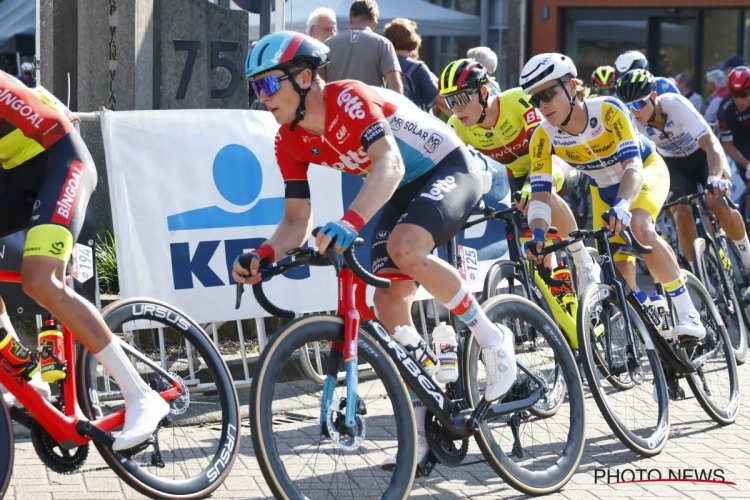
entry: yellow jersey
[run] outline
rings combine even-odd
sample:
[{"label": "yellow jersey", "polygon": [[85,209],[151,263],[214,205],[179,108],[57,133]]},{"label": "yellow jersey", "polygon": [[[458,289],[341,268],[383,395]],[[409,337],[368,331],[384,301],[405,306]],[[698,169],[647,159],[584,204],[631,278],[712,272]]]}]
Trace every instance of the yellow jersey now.
[{"label": "yellow jersey", "polygon": [[499,112],[497,121],[490,130],[477,124],[469,127],[463,125],[454,114],[447,122],[465,144],[473,146],[484,154],[501,163],[507,168],[508,175],[513,178],[523,178],[528,175],[531,163],[529,156],[529,141],[534,130],[541,121],[541,114],[529,104],[529,97],[520,88],[512,88],[499,94]]}]

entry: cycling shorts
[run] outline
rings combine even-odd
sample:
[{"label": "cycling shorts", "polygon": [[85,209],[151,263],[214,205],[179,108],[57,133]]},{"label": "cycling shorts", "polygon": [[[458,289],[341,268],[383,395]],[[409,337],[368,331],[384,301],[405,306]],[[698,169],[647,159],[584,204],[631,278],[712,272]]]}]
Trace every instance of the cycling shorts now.
[{"label": "cycling shorts", "polygon": [[71,132],[44,151],[11,170],[0,170],[0,238],[8,235],[29,228],[23,257],[35,255],[47,256],[67,262],[71,254],[73,245],[80,232],[89,200],[97,182],[97,173],[93,160],[78,132]]},{"label": "cycling shorts", "polygon": [[[662,157],[658,153],[654,152],[644,160],[643,183],[639,195],[631,206],[630,211],[637,209],[645,209],[651,216],[652,222],[655,222],[669,192],[669,171]],[[599,227],[606,225],[601,216],[604,212],[609,212],[614,199],[603,200],[598,186],[591,185],[593,223]],[[634,257],[622,255],[616,255],[615,261],[627,260],[635,263]],[[609,240],[613,243],[624,244],[624,240],[618,236]]]},{"label": "cycling shorts", "polygon": [[481,198],[483,188],[481,174],[474,165],[474,160],[466,148],[460,147],[450,153],[436,165],[434,169],[396,190],[390,200],[384,205],[374,227],[370,256],[372,273],[376,273],[384,268],[397,268],[387,251],[387,240],[397,224],[413,224],[421,227],[431,234],[436,247],[447,242],[460,231]]},{"label": "cycling shorts", "polygon": [[697,193],[699,184],[705,186],[708,176],[708,162],[706,153],[703,149],[699,149],[686,157],[665,157],[664,159],[668,167],[670,178],[670,186],[671,198],[673,199],[692,194]]}]

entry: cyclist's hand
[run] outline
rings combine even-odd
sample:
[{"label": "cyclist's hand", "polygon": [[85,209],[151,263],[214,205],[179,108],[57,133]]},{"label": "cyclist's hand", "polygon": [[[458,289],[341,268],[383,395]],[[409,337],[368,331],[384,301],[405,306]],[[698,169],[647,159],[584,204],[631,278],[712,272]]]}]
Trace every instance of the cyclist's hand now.
[{"label": "cyclist's hand", "polygon": [[247,269],[243,268],[239,261],[241,256],[238,256],[233,264],[232,273],[233,279],[238,283],[253,285],[262,281],[262,276],[259,272],[260,258],[257,254],[252,252],[243,255],[248,255],[252,258],[249,272]]},{"label": "cyclist's hand", "polygon": [[537,265],[541,265],[543,261],[543,257],[540,254],[544,247],[546,236],[546,232],[540,228],[535,228],[532,232],[533,236],[532,239],[524,243],[524,250],[526,259],[533,262]]},{"label": "cyclist's hand", "polygon": [[360,216],[350,209],[341,220],[329,222],[318,233],[316,237],[316,244],[321,254],[325,253],[332,243],[337,253],[342,253],[349,248],[356,238],[360,230],[364,223]]},{"label": "cyclist's hand", "polygon": [[526,183],[520,192],[521,196],[519,201],[516,204],[516,208],[523,213],[524,217],[528,215],[529,203],[531,196],[531,187],[530,183]]},{"label": "cyclist's hand", "polygon": [[619,235],[622,230],[628,228],[631,220],[630,203],[626,200],[619,198],[615,200],[615,203],[609,212],[609,229],[614,232],[615,235]]},{"label": "cyclist's hand", "polygon": [[707,181],[707,185],[710,189],[709,190],[710,193],[716,196],[720,196],[726,194],[727,191],[731,189],[731,181],[720,176],[709,175]]}]

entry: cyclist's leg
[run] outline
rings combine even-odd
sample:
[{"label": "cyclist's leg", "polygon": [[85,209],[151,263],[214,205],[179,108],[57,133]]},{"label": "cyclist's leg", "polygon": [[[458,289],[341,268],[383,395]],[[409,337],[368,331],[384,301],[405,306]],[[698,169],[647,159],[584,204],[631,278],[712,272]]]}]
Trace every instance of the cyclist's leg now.
[{"label": "cyclist's leg", "polygon": [[48,151],[47,170],[38,194],[26,242],[21,272],[23,290],[70,328],[84,345],[110,373],[121,388],[127,409],[125,424],[113,447],[117,450],[131,448],[148,438],[169,410],[169,405],[142,380],[94,306],[64,284],[65,269],[83,222],[87,204],[96,184],[97,173],[92,159],[79,135],[74,132],[55,143]]},{"label": "cyclist's leg", "polygon": [[744,220],[742,216],[737,210],[725,205],[718,196],[707,191],[705,199],[708,210],[715,214],[728,238],[732,240],[739,250],[743,265],[747,268],[750,268],[750,242],[747,235]]},{"label": "cyclist's leg", "polygon": [[[701,179],[702,172],[698,171],[692,165],[680,163],[678,159],[671,158],[666,161],[669,168],[671,199],[675,199],[698,192],[698,184],[706,179]],[[690,205],[680,204],[669,208],[674,220],[680,248],[687,261],[693,263],[693,243],[697,237],[697,232]]]},{"label": "cyclist's leg", "polygon": [[[483,347],[483,356],[488,372],[488,381],[485,397],[489,400],[497,399],[506,393],[515,380],[516,366],[513,356],[514,341],[489,320],[465,285],[457,270],[444,261],[432,255],[433,248],[448,241],[461,230],[480,198],[482,187],[479,173],[472,163],[472,158],[466,149],[462,147],[453,151],[434,169],[432,178],[412,201],[393,230],[387,244],[387,251],[399,269],[416,280],[439,301],[466,323],[475,335],[479,344]],[[434,185],[446,184],[450,185],[450,190],[435,190]]]}]

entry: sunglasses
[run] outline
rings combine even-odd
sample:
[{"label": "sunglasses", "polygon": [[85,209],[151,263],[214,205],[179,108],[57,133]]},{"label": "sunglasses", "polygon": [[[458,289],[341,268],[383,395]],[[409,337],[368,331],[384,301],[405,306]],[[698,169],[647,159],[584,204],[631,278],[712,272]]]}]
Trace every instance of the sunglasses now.
[{"label": "sunglasses", "polygon": [[629,103],[627,103],[628,108],[631,110],[635,111],[639,111],[643,109],[649,101],[651,97],[649,97]]},{"label": "sunglasses", "polygon": [[281,87],[281,82],[304,71],[304,67],[303,69],[280,76],[269,75],[260,79],[251,81],[251,84],[257,96],[260,97],[260,92],[263,91],[267,97],[274,95]]},{"label": "sunglasses", "polygon": [[749,95],[750,97],[750,90],[743,90],[745,91],[735,92],[731,92],[731,96],[734,98],[746,99]]},{"label": "sunglasses", "polygon": [[460,92],[455,94],[449,95],[444,96],[445,101],[447,106],[452,110],[456,105],[463,107],[467,105],[472,99],[471,95],[478,92],[479,89],[476,89],[469,92]]},{"label": "sunglasses", "polygon": [[529,100],[532,106],[536,108],[539,108],[542,102],[549,103],[557,94],[556,88],[561,86],[560,82],[546,89],[539,91],[530,97]]}]

